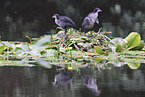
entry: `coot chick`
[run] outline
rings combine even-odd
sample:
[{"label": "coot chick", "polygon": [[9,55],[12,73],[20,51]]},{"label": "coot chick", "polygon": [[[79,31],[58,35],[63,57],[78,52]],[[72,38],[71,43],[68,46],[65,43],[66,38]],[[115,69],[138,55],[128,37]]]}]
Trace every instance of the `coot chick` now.
[{"label": "coot chick", "polygon": [[86,16],[82,24],[82,28],[84,32],[87,30],[91,30],[93,28],[95,21],[98,25],[99,24],[98,15],[98,13],[102,11],[100,8],[95,8],[93,12],[88,14],[87,18]]},{"label": "coot chick", "polygon": [[65,35],[67,30],[67,29],[72,28],[76,25],[75,24],[69,17],[64,16],[60,16],[57,14],[53,14],[55,15],[51,18],[55,18],[55,22],[59,27],[56,28],[63,29],[65,30]]}]

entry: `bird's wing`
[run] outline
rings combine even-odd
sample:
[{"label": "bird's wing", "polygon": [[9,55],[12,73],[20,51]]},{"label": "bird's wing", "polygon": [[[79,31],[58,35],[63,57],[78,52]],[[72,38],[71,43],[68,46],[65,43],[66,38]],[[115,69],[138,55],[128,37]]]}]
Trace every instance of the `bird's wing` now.
[{"label": "bird's wing", "polygon": [[[89,20],[93,23],[95,23],[96,19],[98,16],[94,13],[90,13],[90,15],[89,13],[87,17],[91,19]],[[97,22],[96,21],[96,23],[97,23]]]},{"label": "bird's wing", "polygon": [[85,16],[84,22],[83,20],[82,26],[89,26],[90,24],[90,18],[86,17]]},{"label": "bird's wing", "polygon": [[60,22],[61,21],[64,23],[69,23],[75,26],[75,24],[70,18],[65,16],[61,16],[60,18]]}]

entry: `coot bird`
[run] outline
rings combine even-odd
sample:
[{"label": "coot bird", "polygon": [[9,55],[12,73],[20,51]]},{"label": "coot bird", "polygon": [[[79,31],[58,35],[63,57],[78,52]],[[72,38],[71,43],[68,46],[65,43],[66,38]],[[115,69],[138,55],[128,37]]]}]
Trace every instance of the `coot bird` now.
[{"label": "coot bird", "polygon": [[100,8],[95,8],[93,12],[88,14],[87,18],[86,16],[82,24],[82,28],[84,32],[87,30],[91,30],[93,28],[95,21],[98,25],[99,24],[98,15],[98,13],[102,11]]},{"label": "coot bird", "polygon": [[67,29],[72,28],[76,25],[75,24],[69,17],[64,16],[60,16],[57,14],[53,14],[55,15],[51,18],[55,18],[55,22],[59,27],[56,28],[63,29],[65,30],[65,35],[67,30]]}]

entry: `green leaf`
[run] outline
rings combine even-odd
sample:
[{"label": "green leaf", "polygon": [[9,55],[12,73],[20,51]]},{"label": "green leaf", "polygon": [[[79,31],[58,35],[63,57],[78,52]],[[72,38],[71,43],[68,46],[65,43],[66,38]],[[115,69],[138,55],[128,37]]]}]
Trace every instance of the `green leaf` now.
[{"label": "green leaf", "polygon": [[2,43],[6,46],[4,47],[11,49],[9,50],[15,49],[16,46],[14,44],[7,41],[2,41]]},{"label": "green leaf", "polygon": [[5,45],[4,45],[0,47],[0,54],[3,54],[4,53]]},{"label": "green leaf", "polygon": [[21,44],[21,47],[23,50],[28,52],[29,51],[29,47],[28,43],[24,43],[26,44]]},{"label": "green leaf", "polygon": [[138,69],[140,67],[140,63],[127,63],[128,66],[132,69]]},{"label": "green leaf", "polygon": [[94,46],[95,51],[99,54],[105,54],[105,52],[98,46]]},{"label": "green leaf", "polygon": [[47,48],[50,44],[52,41],[52,36],[50,35],[46,35],[42,36],[32,42],[33,43],[29,46],[32,50],[35,49],[41,51],[43,49]]},{"label": "green leaf", "polygon": [[40,60],[36,62],[38,63],[38,64],[46,68],[52,68],[52,65],[48,63],[50,63],[51,62]]},{"label": "green leaf", "polygon": [[37,39],[33,41],[31,45],[40,46],[44,46],[50,44],[52,40],[52,36],[50,35],[45,35],[43,36],[42,36]]},{"label": "green leaf", "polygon": [[131,47],[127,49],[129,50],[140,50],[144,48],[144,40],[141,40],[139,45],[137,46]]},{"label": "green leaf", "polygon": [[[113,52],[116,52],[117,50],[117,52],[122,50],[123,49],[121,45],[120,46],[121,43],[126,44],[128,42],[124,39],[120,38],[115,38],[111,40],[108,44],[109,48],[111,48]],[[114,48],[115,48],[115,49],[114,50]]]},{"label": "green leaf", "polygon": [[120,49],[118,50],[122,51],[125,47],[127,49],[128,47],[128,50],[133,48],[139,45],[140,43],[141,38],[139,33],[135,32],[132,32],[124,39],[128,42],[126,43],[120,43],[119,46],[120,44]]},{"label": "green leaf", "polygon": [[129,34],[125,39],[128,43],[127,42],[127,47],[130,48],[131,47],[138,46],[140,43],[141,38],[139,33],[135,32],[133,32]]},{"label": "green leaf", "polygon": [[96,57],[95,59],[94,57],[94,61],[97,63],[101,62],[103,59],[103,58]]}]

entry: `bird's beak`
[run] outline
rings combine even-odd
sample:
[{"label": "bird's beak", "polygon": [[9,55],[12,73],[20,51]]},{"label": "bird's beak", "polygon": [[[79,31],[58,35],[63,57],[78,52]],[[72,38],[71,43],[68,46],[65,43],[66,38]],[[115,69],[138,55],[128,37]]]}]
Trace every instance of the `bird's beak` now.
[{"label": "bird's beak", "polygon": [[55,18],[55,16],[52,16],[52,18]]},{"label": "bird's beak", "polygon": [[99,12],[102,12],[102,10],[99,10]]}]

